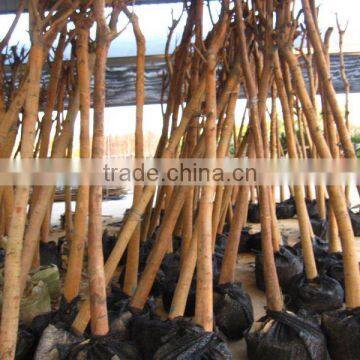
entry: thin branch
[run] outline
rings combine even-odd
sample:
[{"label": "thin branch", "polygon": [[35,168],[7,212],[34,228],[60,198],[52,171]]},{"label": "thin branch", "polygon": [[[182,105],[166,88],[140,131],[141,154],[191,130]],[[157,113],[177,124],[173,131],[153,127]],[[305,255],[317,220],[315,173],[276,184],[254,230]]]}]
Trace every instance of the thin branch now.
[{"label": "thin branch", "polygon": [[173,14],[173,9],[171,12],[172,20],[172,24],[169,28],[169,32],[166,43],[165,48],[165,57],[168,69],[169,75],[171,77],[173,73],[173,70],[172,65],[170,60],[171,56],[169,54],[169,50],[172,37],[175,29],[179,23],[181,19],[185,9],[185,7],[183,7],[182,11],[179,18],[178,19],[174,19]]},{"label": "thin branch", "polygon": [[48,15],[41,21],[41,25],[44,26],[52,19],[53,15],[54,12],[58,10],[59,6],[61,5],[63,1],[61,0],[59,0],[54,3],[54,4],[50,9]]},{"label": "thin branch", "polygon": [[349,21],[350,20],[347,20],[345,28],[343,30],[341,27],[338,16],[338,13],[334,14],[336,15],[336,21],[339,34],[344,34],[346,31],[348,27]]},{"label": "thin branch", "polygon": [[207,0],[207,6],[209,14],[209,16],[213,27],[215,24],[215,22],[214,22],[211,10],[210,4],[210,0]]},{"label": "thin branch", "polygon": [[201,52],[200,49],[199,50],[195,44],[194,44],[192,45],[194,49],[200,57],[204,62],[205,64],[207,61],[207,60]]},{"label": "thin branch", "polygon": [[[62,14],[51,24],[49,29],[44,36],[44,41],[48,40],[52,36],[63,26],[67,19],[74,11],[79,5],[80,4],[80,0],[76,0],[68,9],[64,10]],[[57,12],[56,15],[58,14]]]}]

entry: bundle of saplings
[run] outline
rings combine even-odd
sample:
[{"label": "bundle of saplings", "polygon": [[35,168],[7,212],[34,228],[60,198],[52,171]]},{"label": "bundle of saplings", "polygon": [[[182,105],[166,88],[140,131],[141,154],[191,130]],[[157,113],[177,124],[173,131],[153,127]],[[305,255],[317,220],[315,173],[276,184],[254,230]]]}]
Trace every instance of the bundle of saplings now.
[{"label": "bundle of saplings", "polygon": [[[350,237],[346,242],[342,239],[342,243],[343,253],[336,253],[330,254],[323,263],[324,268],[328,274],[343,279],[343,284],[345,292],[345,300],[346,310],[342,309],[324,313],[322,316],[322,327],[327,339],[329,352],[332,359],[336,360],[349,359],[359,359],[360,317],[360,296],[359,292],[360,288],[360,273],[355,241],[354,237]],[[351,229],[351,223],[348,218],[347,227]]]},{"label": "bundle of saplings", "polygon": [[243,189],[239,191],[234,210],[234,218],[239,219],[231,224],[222,261],[218,282],[214,289],[214,307],[215,323],[217,327],[227,338],[232,340],[241,339],[244,333],[251,325],[253,321],[253,311],[251,299],[240,283],[235,283],[235,275],[238,249],[240,245],[243,230],[242,227],[242,219],[246,218],[246,212],[244,213],[242,207],[242,198],[244,194]]}]

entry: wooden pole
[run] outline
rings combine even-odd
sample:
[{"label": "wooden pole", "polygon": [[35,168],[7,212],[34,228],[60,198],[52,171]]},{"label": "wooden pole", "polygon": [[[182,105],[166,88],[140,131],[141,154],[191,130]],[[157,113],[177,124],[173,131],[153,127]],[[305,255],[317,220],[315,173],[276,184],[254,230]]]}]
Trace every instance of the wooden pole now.
[{"label": "wooden pole", "polygon": [[[64,283],[64,297],[69,303],[79,294],[82,270],[83,268],[83,260],[85,241],[87,233],[87,226],[89,206],[89,185],[81,185],[78,189],[74,219],[74,232],[71,240],[67,270]],[[77,37],[77,46],[76,50],[80,100],[80,114],[81,118],[80,131],[80,158],[90,158],[91,153],[90,148],[89,122],[90,112],[90,85],[89,50],[88,44],[89,40],[89,29],[92,22],[85,17],[81,16],[75,23],[75,29]]]},{"label": "wooden pole", "polygon": [[[277,276],[273,253],[271,226],[271,213],[269,200],[269,189],[263,186],[259,186],[259,199],[261,218],[262,242],[262,249],[264,256],[264,277],[266,288],[267,304],[270,309],[278,311],[282,310],[283,305],[280,288]],[[243,11],[242,4],[239,0],[235,0],[235,6],[236,22],[240,45],[241,53],[241,62],[243,70],[249,103],[252,135],[254,139],[257,158],[264,158],[264,153],[263,144],[261,134],[258,107],[258,95],[249,60],[246,46],[245,25],[243,17]]]},{"label": "wooden pole", "polygon": [[[195,322],[199,325],[203,327],[205,331],[213,331],[213,285],[212,258],[212,218],[213,204],[215,192],[215,185],[210,184],[203,187],[199,206],[199,234],[197,250],[197,278],[196,295]],[[205,157],[208,159],[216,159],[216,97],[216,63],[217,55],[208,51],[206,69],[206,107],[207,119],[205,125]]]},{"label": "wooden pole", "polygon": [[[294,186],[294,193],[301,238],[306,275],[308,280],[314,280],[318,275],[315,260],[312,241],[310,234],[309,223],[309,218],[306,206],[303,188],[302,186]],[[286,136],[288,152],[291,159],[296,159],[298,156],[296,148],[294,132],[292,130],[290,117],[291,117],[288,100],[285,90],[284,83],[279,60],[278,53],[275,54],[274,70],[275,78],[282,107]]]},{"label": "wooden pole", "polygon": [[[90,303],[91,321],[91,330],[93,335],[98,336],[106,335],[109,329],[106,300],[106,285],[104,269],[104,263],[102,247],[102,186],[90,185],[89,205],[88,246],[88,262]],[[97,26],[94,78],[94,121],[93,128],[92,159],[101,159],[104,155],[104,119],[105,97],[105,84],[106,62],[110,43],[112,39],[114,28],[110,29],[105,18],[105,0],[94,0],[94,14]],[[110,21],[116,29],[117,17],[120,11],[115,8],[112,13]]]},{"label": "wooden pole", "polygon": [[[122,8],[132,24],[137,46],[137,66],[136,89],[136,117],[135,140],[135,157],[140,160],[144,157],[143,140],[143,132],[142,128],[143,116],[143,111],[145,96],[144,88],[145,72],[145,39],[141,31],[136,14],[130,13],[126,6]],[[126,269],[124,283],[124,292],[129,295],[133,295],[136,289],[138,272],[141,223],[139,224],[130,242],[128,247]],[[134,204],[137,204],[141,197],[142,189],[141,185],[134,186]]]},{"label": "wooden pole", "polygon": [[[26,209],[29,198],[29,192],[30,190],[28,186],[20,186],[16,189],[15,198],[15,203],[9,231],[9,237],[7,247],[7,253],[5,261],[2,316],[0,331],[0,358],[5,359],[11,359],[14,357],[16,344],[18,324],[21,292],[21,255],[26,216]],[[67,9],[63,13],[59,10],[60,17],[51,24],[44,36],[43,28],[48,24],[41,20],[37,1],[33,1],[32,6],[30,20],[34,20],[34,25],[31,34],[31,38],[32,44],[29,57],[29,76],[25,101],[25,114],[23,122],[23,126],[21,146],[21,158],[31,158],[33,155],[33,149],[35,138],[35,127],[38,114],[41,72],[47,41],[51,43],[54,35],[58,30],[58,26],[66,21],[67,17],[72,13],[77,5],[77,2]],[[51,20],[52,16],[48,19]]]},{"label": "wooden pole", "polygon": [[[346,203],[343,192],[336,186],[327,186],[332,206],[338,225],[343,251],[344,259],[346,295],[346,304],[349,309],[360,306],[360,276],[356,249],[352,227],[348,212]],[[303,110],[305,114],[310,132],[318,153],[321,158],[331,158],[331,153],[321,132],[317,124],[317,115],[312,105],[312,103],[306,90],[306,86],[297,61],[294,55],[286,45],[282,44],[280,49],[290,67],[293,78],[296,85],[296,91],[302,104]]]}]

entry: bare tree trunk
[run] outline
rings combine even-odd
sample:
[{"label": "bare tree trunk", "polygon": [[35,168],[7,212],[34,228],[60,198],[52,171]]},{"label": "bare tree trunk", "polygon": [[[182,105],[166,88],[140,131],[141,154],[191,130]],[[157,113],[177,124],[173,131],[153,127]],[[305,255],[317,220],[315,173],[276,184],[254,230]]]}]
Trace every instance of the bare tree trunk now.
[{"label": "bare tree trunk", "polygon": [[[121,258],[125,251],[129,241],[146,208],[146,207],[153,195],[155,190],[155,186],[145,186],[141,199],[138,206],[131,209],[131,211],[123,225],[116,244],[105,265],[105,270],[106,284],[109,283],[116,269]],[[78,314],[72,326],[73,330],[77,333],[83,333],[90,319],[90,301],[86,300],[82,305]]]},{"label": "bare tree trunk", "polygon": [[[263,186],[259,186],[259,200],[261,219],[262,241],[262,249],[264,256],[264,277],[266,288],[267,303],[269,308],[273,310],[281,311],[283,306],[282,298],[276,271],[273,253],[271,227],[271,212],[270,208],[269,189]],[[235,1],[236,24],[240,43],[242,67],[246,85],[248,99],[249,99],[251,129],[255,144],[256,154],[257,158],[264,158],[264,153],[263,144],[261,135],[259,115],[258,111],[257,90],[255,86],[255,81],[252,74],[246,46],[245,26],[243,16],[242,3],[238,0]]]},{"label": "bare tree trunk", "polygon": [[[215,192],[215,184],[210,184],[203,187],[199,206],[199,236],[197,250],[197,277],[196,296],[195,319],[196,323],[202,326],[207,331],[213,331],[213,299],[212,246],[212,220],[213,204]],[[209,159],[216,159],[216,116],[217,112],[216,107],[216,54],[208,52],[207,58],[206,79],[206,107],[207,119],[205,125],[205,157]]]},{"label": "bare tree trunk", "polygon": [[[106,335],[109,330],[106,301],[106,286],[104,270],[104,263],[102,247],[102,186],[94,186],[90,186],[89,203],[88,247],[88,261],[89,283],[91,322],[91,330],[93,335],[98,336]],[[104,156],[104,118],[105,96],[105,81],[106,63],[108,51],[110,44],[110,30],[106,22],[105,15],[105,0],[95,0],[94,5],[94,13],[97,25],[96,50],[94,77],[94,119],[92,149],[92,159],[101,158]]]},{"label": "bare tree trunk", "polygon": [[194,230],[192,233],[192,238],[190,242],[189,246],[184,254],[184,259],[181,265],[178,282],[175,290],[169,314],[169,318],[173,319],[179,316],[183,316],[185,311],[188,296],[197,261],[197,247],[199,235],[199,225],[198,218],[195,222]]},{"label": "bare tree trunk", "polygon": [[[301,241],[303,252],[306,275],[308,280],[313,280],[318,276],[313,249],[312,238],[311,240],[309,225],[309,218],[307,210],[302,186],[294,186],[294,194],[301,237]],[[283,78],[281,71],[279,58],[277,52],[275,55],[275,62],[274,71],[276,83],[279,90],[279,94],[282,107],[286,136],[288,152],[289,152],[289,158],[296,159],[298,156],[296,149],[295,138],[291,123],[291,115],[287,96],[285,90]]]},{"label": "bare tree trunk", "polygon": [[310,7],[309,0],[302,0],[302,3],[305,16],[308,35],[314,49],[314,53],[320,78],[321,78],[324,90],[326,94],[339,134],[342,145],[343,145],[346,157],[355,158],[355,153],[348,130],[344,121],[341,111],[336,98],[336,94],[329,75],[326,62],[323,51],[323,48],[320,37],[316,28],[315,22]]},{"label": "bare tree trunk", "polygon": [[[106,282],[109,282],[126,248],[131,237],[147,206],[152,199],[156,189],[152,184],[144,187],[142,195],[138,206],[133,206],[132,210],[123,225],[118,237],[118,240],[110,256],[105,265],[105,270]],[[196,113],[200,107],[201,101],[205,86],[205,82],[202,78],[199,83],[198,90],[195,95],[191,99],[183,111],[181,123],[172,134],[169,140],[166,148],[163,152],[163,157],[168,158],[172,156],[184,133],[190,120]],[[89,305],[89,301],[85,301],[80,310],[78,315],[73,324],[72,328],[78,333],[83,333],[87,325],[90,318]],[[141,278],[133,298],[134,301],[141,285]],[[145,304],[147,294],[145,295],[143,304]],[[137,302],[142,304],[142,299]]]},{"label": "bare tree trunk", "polygon": [[[346,297],[346,304],[349,309],[360,306],[360,276],[356,249],[353,231],[347,208],[346,202],[343,193],[339,187],[335,186],[328,186],[327,188],[334,213],[338,224],[340,236],[342,244],[344,258]],[[296,90],[303,107],[304,112],[306,116],[309,129],[318,153],[321,158],[331,158],[331,153],[321,132],[317,124],[317,115],[313,107],[310,99],[306,90],[306,86],[295,57],[291,50],[282,44],[280,49],[289,65],[296,86]]]},{"label": "bare tree trunk", "polygon": [[[135,14],[131,14],[125,6],[124,10],[129,19],[132,23],[137,45],[137,67],[136,90],[136,118],[135,141],[135,159],[142,159],[144,156],[143,132],[142,128],[143,116],[143,110],[145,95],[144,91],[145,69],[145,39],[138,24],[138,20]],[[139,259],[140,236],[141,224],[139,224],[134,234],[133,235],[128,247],[126,269],[124,283],[124,292],[130,296],[134,294],[137,286],[137,282]],[[141,197],[142,189],[142,185],[134,186],[134,205],[137,205]]]},{"label": "bare tree trunk", "polygon": [[[237,85],[236,91],[231,94],[226,112],[226,118],[223,124],[223,127],[221,132],[220,139],[217,151],[217,158],[224,158],[228,150],[230,140],[233,127],[235,123],[235,108],[237,100],[239,87]],[[212,239],[213,252],[215,249],[216,234],[221,215],[221,207],[223,198],[223,194],[225,189],[223,185],[221,185],[216,187],[216,193],[215,200],[213,208],[213,215],[212,234],[213,240]]]},{"label": "bare tree trunk", "polygon": [[[38,243],[40,230],[42,224],[50,201],[51,201],[55,187],[53,186],[43,186],[40,191],[39,198],[34,207],[29,220],[25,235],[22,255],[21,278],[21,294],[25,287],[28,273],[30,269],[32,260]],[[52,157],[55,158],[60,158],[65,156],[65,152],[72,135],[75,119],[76,119],[79,107],[79,89],[77,86],[70,97],[70,102],[66,117],[66,119],[63,124],[63,129],[61,134],[55,141],[53,148]]]},{"label": "bare tree trunk", "polygon": [[[9,235],[6,252],[4,275],[3,300],[0,334],[0,359],[13,359],[15,354],[19,316],[20,298],[21,298],[20,287],[21,261],[21,256],[26,217],[26,210],[29,197],[29,187],[23,186],[18,186],[15,193],[14,208],[9,230]],[[31,158],[33,155],[33,149],[35,137],[35,127],[37,119],[43,51],[43,47],[39,40],[39,36],[34,41],[31,48],[29,58],[29,75],[28,90],[25,102],[25,114],[23,122],[23,135],[21,145],[21,158]]]},{"label": "bare tree trunk", "polygon": [[[70,302],[79,294],[84,252],[85,240],[87,232],[87,225],[89,206],[89,185],[84,185],[79,187],[77,197],[74,219],[74,230],[71,242],[67,270],[64,285],[64,295],[66,300]],[[81,158],[90,158],[90,153],[89,117],[90,107],[90,79],[89,50],[88,46],[89,36],[89,26],[92,24],[86,19],[81,17],[76,23],[77,45],[77,61],[80,101],[81,128],[80,133],[80,154]]]},{"label": "bare tree trunk", "polygon": [[[320,90],[322,105],[322,109],[324,126],[324,130],[326,140],[333,158],[339,158],[340,154],[338,143],[338,136],[332,113],[326,96],[323,90],[322,82],[320,81]],[[332,207],[332,203],[329,206],[329,225],[328,234],[329,240],[330,252],[341,252],[341,243],[339,237],[339,232],[336,219]],[[324,43],[325,53],[328,70],[330,70],[330,60],[329,51],[330,37],[332,33],[332,28],[329,28],[325,35]]]},{"label": "bare tree trunk", "polygon": [[[71,186],[65,186],[64,190],[65,204],[65,235],[67,239],[71,241],[72,237],[73,226],[72,211],[71,203],[72,197],[71,190]],[[72,157],[73,140],[73,136],[72,136],[68,146],[67,153],[67,158],[71,159]],[[51,211],[49,208],[48,212]],[[46,215],[45,218],[46,220]]]},{"label": "bare tree trunk", "polygon": [[[345,95],[345,123],[348,130],[350,133],[350,126],[349,117],[350,113],[349,108],[349,101],[350,83],[347,77],[344,57],[343,48],[344,38],[347,28],[347,24],[345,29],[341,29],[340,23],[339,22],[337,14],[336,17],[337,25],[339,37],[339,49],[340,67],[340,71],[342,80],[344,85]],[[345,188],[345,194],[348,205],[350,202],[350,187],[348,184]]]}]

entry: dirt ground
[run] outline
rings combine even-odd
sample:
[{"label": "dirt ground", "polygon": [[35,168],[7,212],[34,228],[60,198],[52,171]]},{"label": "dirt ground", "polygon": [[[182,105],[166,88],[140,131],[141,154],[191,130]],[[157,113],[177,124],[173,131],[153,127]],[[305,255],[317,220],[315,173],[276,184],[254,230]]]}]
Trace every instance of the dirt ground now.
[{"label": "dirt ground", "polygon": [[[255,321],[265,315],[265,309],[266,301],[264,292],[257,289],[255,282],[255,277],[254,273],[255,269],[254,265],[255,257],[251,254],[240,254],[238,258],[236,280],[242,283],[244,288],[251,297],[254,310],[254,317]],[[297,219],[291,219],[289,220],[279,220],[279,224],[284,241],[289,245],[293,245],[300,240],[300,236]],[[246,360],[247,358],[246,344],[244,339],[239,341],[229,342],[227,343],[233,354],[235,360]],[[358,255],[360,256],[360,237],[356,238]],[[249,224],[255,230],[260,230],[259,225],[257,224]]]},{"label": "dirt ground", "polygon": [[[238,255],[236,280],[242,283],[243,287],[251,298],[254,311],[254,317],[255,321],[265,315],[265,311],[266,301],[264,292],[263,292],[256,287],[254,270],[255,272],[255,255],[246,253]],[[299,232],[296,218],[289,220],[281,220],[279,221],[281,232],[285,241],[289,244],[295,244],[299,239]],[[238,341],[228,342],[228,345],[233,354],[234,359],[240,360],[247,359],[246,343],[244,339]],[[260,231],[260,227],[259,224],[247,224],[255,231]]]},{"label": "dirt ground", "polygon": [[[255,255],[246,253],[248,254],[240,254],[238,257],[237,266],[236,281],[241,282],[244,288],[250,296],[253,304],[255,321],[264,315],[266,302],[264,292],[257,289],[255,282],[255,277],[254,273],[255,269]],[[289,220],[279,220],[279,224],[284,242],[289,245],[293,245],[300,240],[300,236],[299,232],[297,218]],[[246,344],[244,338],[243,340],[228,342],[228,345],[233,354],[234,359],[240,360],[247,359]],[[110,225],[121,220],[117,217],[112,216],[113,211],[108,212],[104,218],[104,227],[107,227],[110,231],[117,231],[119,226],[112,226]],[[63,233],[57,225],[52,231],[52,239],[57,240]],[[111,208],[115,207],[119,211],[123,210],[118,202],[113,202],[113,204],[108,204],[107,208]],[[248,224],[253,232],[260,231],[260,224]],[[159,308],[159,315],[166,319],[166,314],[161,308],[161,301],[157,301]],[[358,252],[360,255],[360,238],[357,238]],[[87,281],[84,277],[83,290],[87,287]],[[127,200],[125,205],[129,205]]]}]

